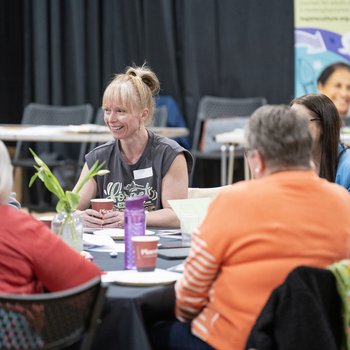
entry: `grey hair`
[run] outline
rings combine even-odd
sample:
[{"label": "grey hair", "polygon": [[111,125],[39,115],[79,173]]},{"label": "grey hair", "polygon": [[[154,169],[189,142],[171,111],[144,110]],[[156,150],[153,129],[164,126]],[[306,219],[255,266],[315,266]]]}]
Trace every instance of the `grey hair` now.
[{"label": "grey hair", "polygon": [[278,169],[298,167],[310,167],[312,143],[312,138],[309,131],[307,119],[299,115],[288,107],[283,105],[265,105],[256,110],[249,119],[246,131],[246,140],[248,148],[255,149],[263,156],[267,167]]},{"label": "grey hair", "polygon": [[0,170],[1,168],[0,175],[0,204],[7,204],[9,199],[10,194],[12,190],[13,184],[13,169],[8,152],[6,147],[2,141],[0,141]]}]

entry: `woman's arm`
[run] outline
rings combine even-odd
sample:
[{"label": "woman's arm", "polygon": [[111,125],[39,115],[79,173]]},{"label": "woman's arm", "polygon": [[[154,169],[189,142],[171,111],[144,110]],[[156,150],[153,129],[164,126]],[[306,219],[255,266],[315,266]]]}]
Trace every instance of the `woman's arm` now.
[{"label": "woman's arm", "polygon": [[[89,209],[90,205],[90,200],[96,197],[97,190],[97,186],[96,181],[92,178],[83,186],[79,193],[80,197],[78,208],[79,213],[84,222],[84,226],[89,227],[100,227],[104,224],[103,219],[103,214],[92,209]],[[76,188],[89,171],[87,164],[85,163],[80,175],[79,179],[74,189]]]},{"label": "woman's arm", "polygon": [[208,246],[206,242],[194,234],[192,237],[192,244],[190,253],[185,262],[184,268],[184,272],[175,285],[176,297],[176,306],[175,311],[177,319],[183,322],[190,322],[198,315],[207,304],[209,299],[209,293],[218,273],[220,266],[213,255],[207,250]]},{"label": "woman's arm", "polygon": [[180,153],[174,160],[162,181],[161,199],[162,201],[163,209],[158,210],[151,212],[147,215],[147,226],[179,227],[180,225],[179,221],[175,213],[171,208],[168,202],[169,199],[185,199],[188,195],[188,175],[186,159],[183,153]]}]

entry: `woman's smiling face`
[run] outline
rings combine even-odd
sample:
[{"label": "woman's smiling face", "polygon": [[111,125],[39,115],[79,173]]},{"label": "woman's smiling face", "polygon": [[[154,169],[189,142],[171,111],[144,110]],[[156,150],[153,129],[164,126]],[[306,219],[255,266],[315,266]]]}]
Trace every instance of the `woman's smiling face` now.
[{"label": "woman's smiling face", "polygon": [[327,80],[324,84],[318,82],[318,90],[322,93],[327,96],[332,100],[336,107],[341,117],[345,117],[347,115],[350,104],[350,73],[348,69],[342,68],[337,68]]},{"label": "woman's smiling face", "polygon": [[107,104],[104,108],[104,121],[111,131],[114,138],[117,139],[125,139],[135,134],[139,130],[142,123],[142,111],[140,111],[136,108],[131,110],[117,103],[112,103],[109,105]]}]

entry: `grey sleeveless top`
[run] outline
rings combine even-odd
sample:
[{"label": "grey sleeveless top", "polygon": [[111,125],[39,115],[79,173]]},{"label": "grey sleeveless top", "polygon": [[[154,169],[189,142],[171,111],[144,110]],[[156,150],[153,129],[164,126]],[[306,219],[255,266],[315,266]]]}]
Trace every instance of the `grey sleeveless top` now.
[{"label": "grey sleeveless top", "polygon": [[96,160],[105,161],[104,169],[110,170],[110,173],[103,176],[97,176],[94,178],[97,183],[97,198],[109,198],[114,199],[116,210],[124,210],[126,198],[144,194],[148,195],[149,199],[145,204],[145,209],[149,211],[161,209],[162,205],[161,201],[162,179],[166,174],[175,158],[179,153],[184,153],[187,163],[188,174],[192,171],[193,159],[191,153],[182,147],[175,140],[160,136],[148,130],[148,142],[143,153],[137,163],[130,165],[123,159],[120,151],[118,141],[110,141],[94,149],[85,156],[86,162],[90,169]]}]

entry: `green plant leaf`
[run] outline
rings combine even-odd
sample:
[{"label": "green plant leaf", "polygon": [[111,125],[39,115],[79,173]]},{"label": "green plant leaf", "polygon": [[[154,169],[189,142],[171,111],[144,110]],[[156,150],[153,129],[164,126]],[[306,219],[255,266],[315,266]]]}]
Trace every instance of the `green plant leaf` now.
[{"label": "green plant leaf", "polygon": [[105,169],[103,170],[99,170],[96,175],[98,176],[102,176],[110,172],[110,171]]},{"label": "green plant leaf", "polygon": [[93,177],[97,175],[104,175],[110,171],[106,169],[102,170],[101,169],[105,162],[102,162],[100,165],[98,161],[99,160],[97,160],[90,169],[89,171],[81,181],[78,186],[74,191],[75,193],[79,193],[80,191],[87,182]]},{"label": "green plant leaf", "polygon": [[59,200],[56,206],[56,212],[64,211],[68,213],[73,210],[77,208],[80,198],[79,193],[82,187],[93,177],[97,175],[104,175],[110,171],[108,170],[101,170],[101,169],[105,162],[100,164],[99,161],[96,161],[89,171],[80,183],[79,182],[78,188],[73,191],[68,191],[64,192],[56,177],[47,166],[43,160],[30,148],[30,151],[37,165],[34,165],[36,172],[31,178],[29,183],[29,187],[31,187],[35,180],[38,178],[43,182],[46,188],[56,196]]},{"label": "green plant leaf", "polygon": [[35,173],[31,178],[29,184],[29,188],[30,188],[38,176],[38,173]]},{"label": "green plant leaf", "polygon": [[71,191],[66,191],[66,197],[71,208],[72,209],[76,209],[79,203],[80,195]]},{"label": "green plant leaf", "polygon": [[56,210],[57,212],[66,211],[65,200],[64,198],[63,198],[59,200],[56,206]]}]

